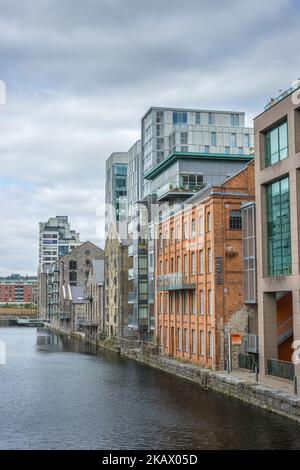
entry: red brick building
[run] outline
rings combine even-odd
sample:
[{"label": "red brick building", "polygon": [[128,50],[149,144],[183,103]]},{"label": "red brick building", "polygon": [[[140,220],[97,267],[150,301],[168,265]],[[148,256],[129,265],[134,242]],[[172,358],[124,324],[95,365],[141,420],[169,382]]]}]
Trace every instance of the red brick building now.
[{"label": "red brick building", "polygon": [[244,305],[243,294],[242,224],[241,207],[245,202],[254,201],[255,194],[254,175],[254,165],[252,161],[242,170],[230,178],[221,186],[206,188],[190,199],[183,205],[176,206],[172,211],[164,215],[158,225],[156,259],[156,294],[155,315],[156,335],[165,354],[215,369],[223,368],[228,349],[227,338],[229,333],[244,334],[248,332],[249,313]]},{"label": "red brick building", "polygon": [[0,304],[4,305],[7,304],[36,304],[37,298],[37,278],[33,276],[32,277],[26,276],[14,275],[9,276],[0,278]]}]

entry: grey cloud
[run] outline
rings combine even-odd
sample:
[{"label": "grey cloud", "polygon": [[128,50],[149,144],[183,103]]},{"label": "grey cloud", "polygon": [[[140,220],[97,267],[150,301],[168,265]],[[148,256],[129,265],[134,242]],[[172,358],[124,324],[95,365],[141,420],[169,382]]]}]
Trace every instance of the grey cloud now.
[{"label": "grey cloud", "polygon": [[0,188],[1,217],[5,222],[0,241],[0,275],[9,271],[34,272],[37,264],[37,222],[58,213],[70,215],[73,225],[82,232],[82,238],[103,243],[104,192],[104,176],[105,160],[112,151],[128,149],[138,137],[141,116],[150,105],[246,110],[248,123],[262,108],[268,98],[280,88],[289,86],[291,81],[299,77],[299,8],[293,0],[244,1],[156,0],[149,1],[135,0],[29,0],[0,0],[0,78],[7,82],[7,105],[0,107],[0,180],[17,181]]}]

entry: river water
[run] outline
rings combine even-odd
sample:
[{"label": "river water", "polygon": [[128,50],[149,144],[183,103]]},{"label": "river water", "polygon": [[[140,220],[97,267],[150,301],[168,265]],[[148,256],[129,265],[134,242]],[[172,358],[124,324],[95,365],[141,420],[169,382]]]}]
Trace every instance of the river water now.
[{"label": "river water", "polygon": [[289,420],[210,391],[204,391],[198,386],[162,372],[141,365],[112,353],[102,352],[97,355],[91,351],[91,347],[41,329],[14,327],[0,327],[0,339],[6,343],[7,356],[6,365],[0,365],[0,449],[181,449],[300,449],[300,426]]}]

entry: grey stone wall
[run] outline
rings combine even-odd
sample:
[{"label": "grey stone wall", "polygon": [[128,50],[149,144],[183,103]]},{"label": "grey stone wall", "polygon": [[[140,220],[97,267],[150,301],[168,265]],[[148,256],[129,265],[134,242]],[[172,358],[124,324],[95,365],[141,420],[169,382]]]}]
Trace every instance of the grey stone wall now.
[{"label": "grey stone wall", "polygon": [[299,395],[294,397],[270,388],[259,383],[248,383],[243,380],[223,372],[216,372],[199,367],[191,364],[181,363],[173,359],[135,350],[126,355],[142,363],[186,379],[198,384],[205,389],[211,389],[255,406],[284,416],[294,420],[300,423],[300,399]]},{"label": "grey stone wall", "polygon": [[[249,305],[244,305],[230,317],[229,321],[225,324],[224,329],[223,348],[224,346],[224,360],[222,364],[221,370],[226,368],[225,360],[228,358],[229,346],[229,333],[233,334],[238,332],[244,335],[248,333],[257,334],[257,309],[256,305],[251,306]],[[238,367],[238,357],[240,352],[243,352],[243,344],[239,345],[232,345],[232,364],[233,368]]]}]

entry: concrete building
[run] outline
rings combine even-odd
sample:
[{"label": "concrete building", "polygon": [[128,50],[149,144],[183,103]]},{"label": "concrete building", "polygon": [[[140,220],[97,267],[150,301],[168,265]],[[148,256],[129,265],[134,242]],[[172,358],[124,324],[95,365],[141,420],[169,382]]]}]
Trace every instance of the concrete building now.
[{"label": "concrete building", "polygon": [[0,277],[0,305],[7,304],[14,304],[18,305],[31,304],[37,304],[37,276],[22,276],[18,274],[11,274],[10,276],[4,277]]},{"label": "concrete building", "polygon": [[209,185],[184,203],[173,207],[172,210],[163,214],[157,226],[157,243],[155,273],[156,299],[155,308],[155,321],[156,335],[163,353],[214,369],[224,369],[226,361],[229,357],[229,334],[241,345],[233,346],[235,366],[240,351],[243,337],[249,333],[249,324],[257,332],[255,324],[256,310],[244,305],[243,287],[242,220],[241,208],[246,203],[253,202],[255,197],[254,180],[254,162],[252,161],[243,169],[220,185]]},{"label": "concrete building", "polygon": [[52,217],[46,222],[40,222],[39,227],[39,255],[38,278],[38,313],[40,318],[46,318],[47,310],[47,271],[54,262],[81,244],[80,237],[78,233],[74,230],[71,230],[69,221],[67,216],[55,216],[57,217]]},{"label": "concrete building", "polygon": [[[65,300],[71,300],[70,296],[69,287],[78,287],[85,288],[86,284],[92,264],[92,260],[104,260],[104,251],[94,244],[88,241],[80,245],[70,252],[53,263],[47,273],[47,314],[51,324],[57,328],[72,329],[74,326],[71,321],[71,317],[68,308],[67,310]],[[85,308],[82,317],[85,318]]]},{"label": "concrete building", "polygon": [[123,338],[131,336],[134,336],[132,330],[127,327],[131,323],[132,309],[132,304],[129,302],[133,295],[133,291],[132,276],[133,272],[132,265],[132,257],[128,257],[128,240],[121,239],[115,226],[112,223],[106,240],[105,251],[105,332],[108,337],[119,337]]},{"label": "concrete building", "polygon": [[267,105],[262,113],[255,118],[256,186],[257,257],[258,312],[259,322],[259,342],[260,372],[264,375],[269,374],[291,379],[295,375],[300,376],[299,366],[295,367],[292,361],[293,341],[300,340],[300,283],[299,260],[300,234],[300,157],[300,119],[299,82],[294,87],[288,90]]},{"label": "concrete building", "polygon": [[[188,153],[208,155],[249,155],[253,146],[253,129],[245,127],[244,120],[244,112],[192,109],[186,109],[151,107],[142,118],[141,127],[141,137],[143,170],[146,174],[173,153]],[[153,193],[156,189],[150,179],[145,179],[143,185],[143,197]],[[166,175],[166,179],[173,175]]]},{"label": "concrete building", "polygon": [[86,339],[91,342],[96,344],[98,340],[103,334],[105,330],[104,320],[104,260],[92,260],[92,264],[86,284],[85,294],[86,306],[86,327],[85,329]]},{"label": "concrete building", "polygon": [[105,199],[106,210],[105,217],[105,231],[106,237],[109,230],[111,223],[115,223],[119,230],[123,227],[124,233],[124,237],[126,237],[127,227],[127,176],[128,156],[128,152],[114,152],[106,161]]},{"label": "concrete building", "polygon": [[74,230],[71,230],[69,221],[67,216],[55,216],[57,217],[52,217],[46,222],[40,222],[39,227],[39,265],[42,266],[50,264],[66,254],[81,244],[78,233]]}]

